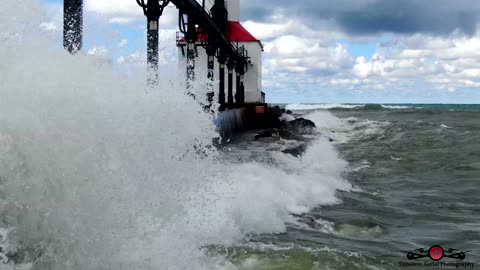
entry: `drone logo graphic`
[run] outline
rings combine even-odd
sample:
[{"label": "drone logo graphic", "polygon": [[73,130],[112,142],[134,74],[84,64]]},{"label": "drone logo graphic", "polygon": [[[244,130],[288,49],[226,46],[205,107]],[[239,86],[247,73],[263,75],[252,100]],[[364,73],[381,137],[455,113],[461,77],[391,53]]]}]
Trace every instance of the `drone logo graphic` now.
[{"label": "drone logo graphic", "polygon": [[466,257],[466,253],[471,251],[462,251],[455,249],[451,248],[445,249],[438,245],[434,245],[428,249],[424,249],[422,248],[411,251],[401,251],[407,254],[407,258],[410,260],[415,260],[423,258],[429,258],[434,261],[439,261],[445,258],[450,258],[458,260],[464,260]]}]

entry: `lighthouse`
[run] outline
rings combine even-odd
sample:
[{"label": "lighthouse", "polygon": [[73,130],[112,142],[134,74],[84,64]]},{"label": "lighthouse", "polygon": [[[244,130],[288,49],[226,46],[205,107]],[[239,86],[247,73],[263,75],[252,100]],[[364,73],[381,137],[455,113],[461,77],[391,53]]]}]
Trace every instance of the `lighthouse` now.
[{"label": "lighthouse", "polygon": [[[242,104],[257,104],[265,102],[265,96],[262,90],[262,57],[263,47],[262,43],[244,28],[240,22],[240,0],[224,0],[224,6],[227,12],[227,20],[224,33],[227,40],[236,48],[248,56],[246,63],[240,67],[238,66],[229,65],[229,60],[223,63],[219,62],[214,64],[213,73],[207,70],[207,66],[211,67],[209,63],[213,57],[208,55],[208,49],[205,48],[205,38],[207,35],[199,27],[197,30],[198,37],[195,44],[196,54],[194,62],[194,68],[195,80],[203,80],[207,78],[213,78],[215,83],[212,90],[214,94],[213,101],[222,104],[228,104],[230,109],[233,102],[235,108]],[[188,55],[187,43],[185,37],[177,35],[177,44],[180,63],[186,63]],[[206,1],[205,10],[213,10],[213,1]],[[219,53],[217,50],[217,57]]]}]

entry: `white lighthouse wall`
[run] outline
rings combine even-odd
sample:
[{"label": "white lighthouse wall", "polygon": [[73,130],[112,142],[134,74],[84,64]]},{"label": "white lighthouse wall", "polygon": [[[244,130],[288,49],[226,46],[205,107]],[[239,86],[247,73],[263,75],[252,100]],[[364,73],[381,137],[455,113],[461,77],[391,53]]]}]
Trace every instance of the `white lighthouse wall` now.
[{"label": "white lighthouse wall", "polygon": [[240,21],[240,0],[226,0],[225,2],[228,13],[228,20],[231,21],[236,21],[236,22]]},{"label": "white lighthouse wall", "polygon": [[262,94],[261,96],[262,88],[262,50],[261,46],[259,42],[246,42],[241,44],[248,50],[248,55],[250,58],[251,63],[248,64],[248,70],[245,75],[244,79],[245,93],[245,103],[254,103],[262,101]]},{"label": "white lighthouse wall", "polygon": [[[245,96],[245,103],[258,103],[262,101],[262,48],[258,42],[245,42],[240,45],[244,45],[248,52],[251,61],[248,65],[248,70],[244,76]],[[207,89],[207,69],[208,57],[204,48],[198,46],[198,56],[195,62],[195,85],[197,85],[199,89]],[[214,82],[214,88],[215,94],[214,101],[218,103],[219,91],[219,64],[217,59],[215,57]],[[181,48],[179,48],[179,58],[180,74],[186,74],[186,57],[182,53]],[[228,70],[225,65],[225,102],[228,102]],[[236,74],[234,70],[233,75],[233,95],[235,98],[236,88]]]}]

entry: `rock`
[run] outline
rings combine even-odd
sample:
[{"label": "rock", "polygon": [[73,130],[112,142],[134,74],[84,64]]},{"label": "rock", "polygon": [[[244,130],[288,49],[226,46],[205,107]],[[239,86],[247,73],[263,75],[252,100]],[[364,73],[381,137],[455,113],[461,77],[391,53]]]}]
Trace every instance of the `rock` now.
[{"label": "rock", "polygon": [[302,118],[299,118],[294,120],[287,123],[286,124],[287,129],[294,131],[295,133],[302,134],[310,134],[314,133],[316,126],[311,120],[306,119]]},{"label": "rock", "polygon": [[293,114],[292,111],[288,110],[287,109],[286,114],[292,115],[290,114]]},{"label": "rock", "polygon": [[276,118],[281,117],[283,113],[279,106],[275,106],[271,108],[270,109],[270,113],[272,116],[272,117]]},{"label": "rock", "polygon": [[329,138],[329,142],[334,142],[335,140],[334,139],[329,137],[328,140]]},{"label": "rock", "polygon": [[279,137],[285,140],[295,140],[300,141],[304,139],[304,138],[291,132],[290,131],[281,129],[279,132]]},{"label": "rock", "polygon": [[264,131],[260,133],[255,136],[255,140],[258,140],[262,138],[272,137],[273,135],[273,131],[269,129],[269,130]]},{"label": "rock", "polygon": [[304,222],[304,223],[314,229],[317,227],[317,224],[314,218],[309,216],[303,218]]},{"label": "rock", "polygon": [[306,150],[307,149],[307,145],[304,143],[296,147],[289,149],[283,150],[282,153],[289,154],[295,157],[301,157]]}]

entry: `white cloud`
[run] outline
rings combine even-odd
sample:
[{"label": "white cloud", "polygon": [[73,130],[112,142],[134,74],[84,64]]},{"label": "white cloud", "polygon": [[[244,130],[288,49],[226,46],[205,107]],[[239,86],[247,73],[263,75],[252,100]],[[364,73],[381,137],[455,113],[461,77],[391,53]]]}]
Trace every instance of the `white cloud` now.
[{"label": "white cloud", "polygon": [[[336,31],[325,32],[321,29],[317,31],[300,24],[298,21],[287,20],[282,23],[262,23],[248,22],[244,25],[257,36],[265,39],[264,68],[265,87],[279,89],[330,89],[347,90],[353,93],[367,93],[371,91],[389,91],[390,95],[403,96],[412,98],[419,94],[430,95],[429,90],[438,90],[447,93],[456,93],[463,89],[471,89],[480,87],[480,35],[468,36],[458,34],[442,37],[417,34],[409,36],[391,34],[378,43],[375,53],[370,57],[366,56],[354,57],[349,53],[349,41],[354,40],[343,33]],[[346,40],[346,43],[339,44],[337,40]]]},{"label": "white cloud", "polygon": [[92,56],[96,56],[99,57],[104,58],[108,56],[109,51],[106,47],[102,46],[95,46],[88,50],[87,54]]},{"label": "white cloud", "polygon": [[42,31],[49,32],[56,32],[60,30],[60,28],[53,22],[44,22],[40,24],[40,28]]},{"label": "white cloud", "polygon": [[[137,4],[135,0],[118,0],[114,1],[114,3],[110,0],[86,0],[85,7],[87,11],[99,14],[107,18],[110,23],[119,24],[130,24],[134,22],[144,21],[146,20],[142,8]],[[165,8],[164,13],[160,19],[160,25],[169,26],[176,23],[178,16],[176,8],[171,4]]]},{"label": "white cloud", "polygon": [[124,39],[120,41],[118,45],[119,48],[123,48],[127,46],[128,44],[128,40]]}]

